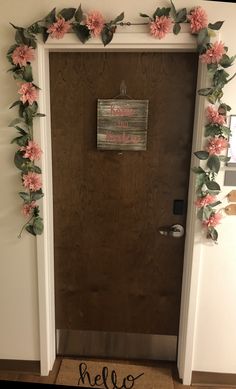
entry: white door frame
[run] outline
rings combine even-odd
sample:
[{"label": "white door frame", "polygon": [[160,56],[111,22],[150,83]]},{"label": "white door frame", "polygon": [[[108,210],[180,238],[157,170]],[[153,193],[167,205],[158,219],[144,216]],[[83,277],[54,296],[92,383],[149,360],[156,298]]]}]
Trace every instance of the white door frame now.
[{"label": "white door frame", "polygon": [[[74,34],[67,34],[62,40],[48,39],[46,44],[39,42],[37,60],[33,68],[35,81],[41,88],[39,103],[40,111],[46,114],[45,118],[38,119],[40,125],[35,127],[35,137],[43,150],[42,161],[43,187],[45,195],[41,202],[42,215],[44,219],[45,229],[43,235],[37,237],[38,296],[39,306],[40,359],[42,375],[47,375],[52,368],[56,357],[55,336],[54,272],[53,211],[52,174],[51,139],[50,97],[49,82],[50,78],[49,71],[49,51],[56,51],[163,51],[180,51],[184,52],[196,50],[196,40],[189,32],[182,32],[177,36],[171,33],[163,40],[155,39],[148,33],[138,26],[118,28],[111,43],[105,49],[99,39],[92,39],[84,45],[80,43]],[[194,342],[195,322],[197,307],[197,298],[200,266],[201,246],[199,242],[198,225],[196,221],[194,202],[194,178],[190,171],[190,176],[188,206],[182,292],[178,354],[177,362],[180,376],[185,384],[190,384],[191,380]],[[203,137],[204,117],[204,99],[196,96],[195,119],[193,134],[193,151],[201,147]],[[206,85],[207,81],[205,67],[199,64],[197,89]]]}]

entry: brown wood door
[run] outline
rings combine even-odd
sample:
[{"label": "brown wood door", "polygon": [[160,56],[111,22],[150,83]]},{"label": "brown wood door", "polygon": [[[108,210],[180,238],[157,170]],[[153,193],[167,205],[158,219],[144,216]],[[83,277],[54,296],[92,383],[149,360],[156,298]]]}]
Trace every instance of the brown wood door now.
[{"label": "brown wood door", "polygon": [[[179,223],[185,226],[186,212],[182,215],[173,214],[174,199],[187,200],[197,69],[197,55],[192,53],[104,53],[50,53],[50,61],[54,204],[56,311],[56,328],[117,332],[178,335],[182,273],[184,245],[184,238],[163,237],[158,231],[161,226]],[[147,151],[98,151],[96,146],[97,110],[97,99],[112,98],[119,93],[119,87],[122,80],[126,82],[127,92],[133,99],[149,99],[149,118],[147,138]]]}]

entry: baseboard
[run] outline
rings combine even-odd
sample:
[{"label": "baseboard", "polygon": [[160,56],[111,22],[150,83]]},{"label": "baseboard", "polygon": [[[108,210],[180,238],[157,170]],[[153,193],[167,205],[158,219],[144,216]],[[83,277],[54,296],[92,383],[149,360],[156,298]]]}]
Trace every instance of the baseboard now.
[{"label": "baseboard", "polygon": [[29,373],[40,374],[40,361],[19,360],[6,360],[0,359],[0,371],[10,372]]},{"label": "baseboard", "polygon": [[205,372],[197,371],[193,371],[192,374],[192,380],[191,384],[193,385],[206,386],[214,386],[218,385],[223,386],[236,386],[236,374],[225,373]]}]

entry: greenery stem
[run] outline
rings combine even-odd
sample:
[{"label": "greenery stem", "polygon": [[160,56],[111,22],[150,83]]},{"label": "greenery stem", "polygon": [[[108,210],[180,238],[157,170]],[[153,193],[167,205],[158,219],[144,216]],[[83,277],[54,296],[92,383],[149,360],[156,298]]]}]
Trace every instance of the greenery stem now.
[{"label": "greenery stem", "polygon": [[231,78],[227,80],[227,84],[228,83],[236,76],[236,73],[234,73],[234,74]]},{"label": "greenery stem", "polygon": [[33,219],[34,215],[32,215],[29,220],[25,223],[21,229],[21,230],[18,236],[18,239],[20,239],[23,231],[28,224],[29,224],[32,219]]}]

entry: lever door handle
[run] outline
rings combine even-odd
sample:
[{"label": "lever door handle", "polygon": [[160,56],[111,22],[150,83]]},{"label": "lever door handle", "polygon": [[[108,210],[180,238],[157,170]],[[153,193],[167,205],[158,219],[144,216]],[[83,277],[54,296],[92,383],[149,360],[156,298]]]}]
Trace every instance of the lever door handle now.
[{"label": "lever door handle", "polygon": [[179,238],[183,236],[184,234],[184,227],[182,225],[178,224],[175,224],[171,226],[164,226],[159,228],[159,232],[161,235],[174,237],[175,238]]}]

